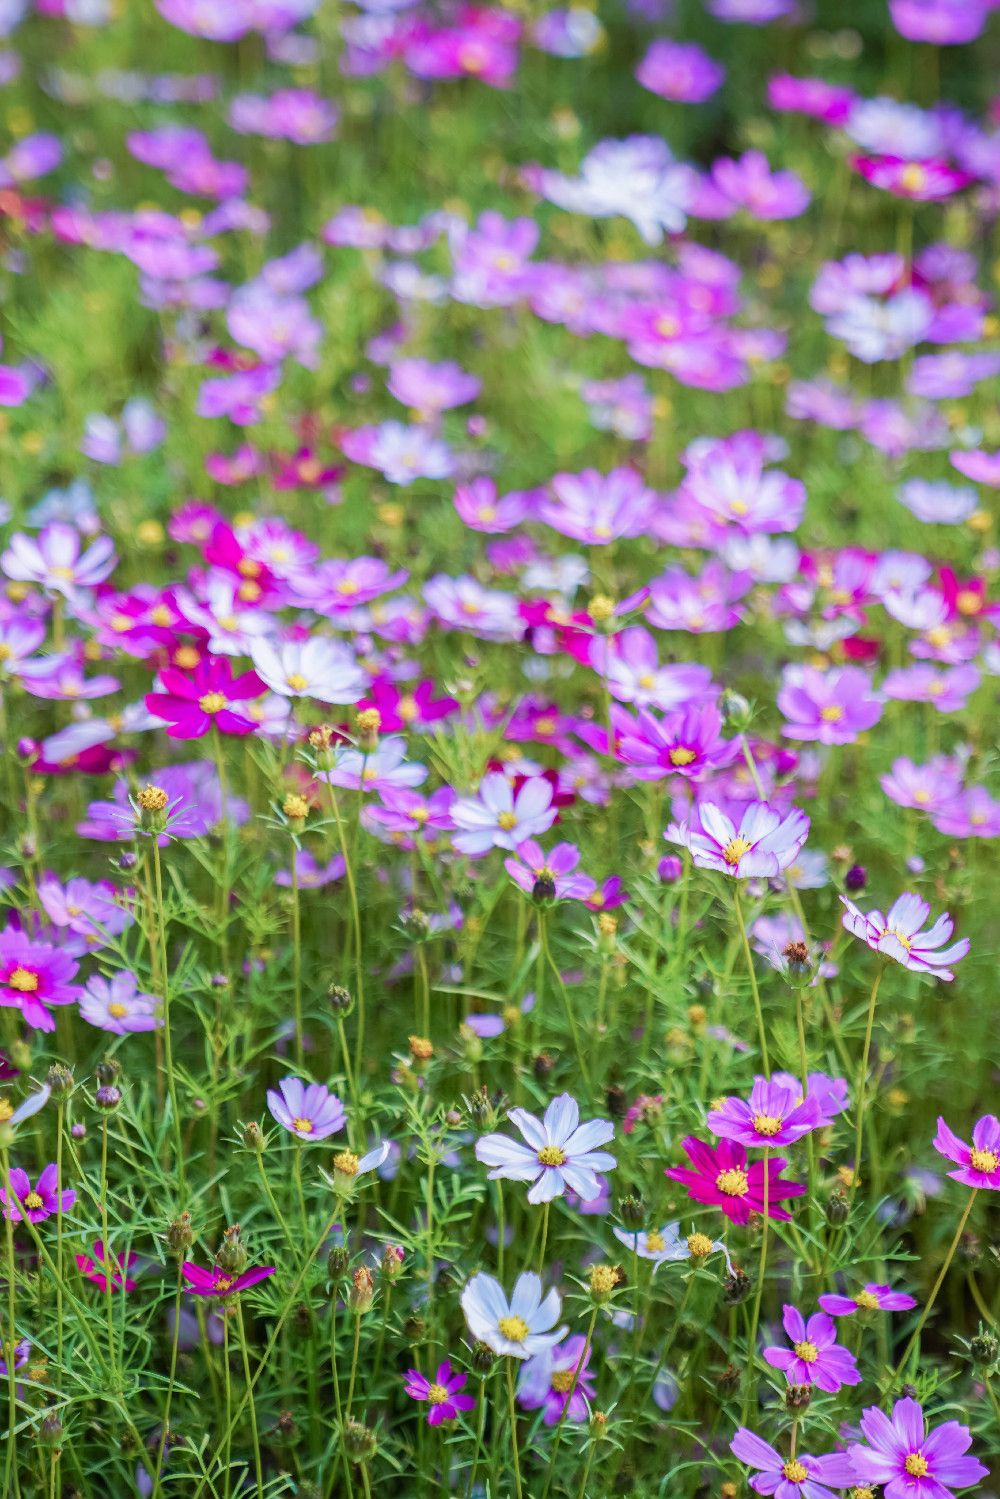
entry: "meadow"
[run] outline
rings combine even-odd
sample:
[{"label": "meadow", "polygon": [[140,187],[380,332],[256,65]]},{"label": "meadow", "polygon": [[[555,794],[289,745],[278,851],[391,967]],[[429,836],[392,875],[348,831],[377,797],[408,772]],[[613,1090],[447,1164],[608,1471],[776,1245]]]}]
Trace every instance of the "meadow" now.
[{"label": "meadow", "polygon": [[1000,1490],[1000,1121],[996,1118],[1000,672],[1000,31],[993,0],[604,0],[545,10],[542,0],[0,0],[0,1499],[371,1499],[371,1495],[492,1499],[938,1499]]}]

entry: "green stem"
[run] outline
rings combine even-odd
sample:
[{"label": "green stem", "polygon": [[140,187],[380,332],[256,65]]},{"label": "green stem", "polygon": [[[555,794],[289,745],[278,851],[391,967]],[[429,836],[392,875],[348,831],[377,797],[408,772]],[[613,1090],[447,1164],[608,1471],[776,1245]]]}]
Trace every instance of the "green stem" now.
[{"label": "green stem", "polygon": [[769,1149],[765,1146],[763,1156],[763,1222],[758,1277],[749,1333],[748,1362],[741,1420],[741,1426],[746,1424],[751,1396],[756,1387],[757,1336],[766,1270],[769,1235]]},{"label": "green stem", "polygon": [[568,1412],[582,1371],[587,1365],[599,1308],[595,1305],[592,1312],[585,1339],[584,1347],[573,1371],[572,1381],[557,1422],[545,1483],[542,1493],[542,1499],[547,1499],[555,1469],[562,1434],[566,1421]]},{"label": "green stem", "polygon": [[[253,1445],[257,1493],[257,1499],[263,1499],[263,1473],[255,1402],[252,1398],[249,1403],[251,1430]],[[237,1302],[237,1316],[245,1383],[249,1389],[250,1379],[249,1354],[241,1303]]]},{"label": "green stem", "polygon": [[737,880],[734,884],[734,904],[736,917],[750,981],[757,1023],[764,1075],[770,1078],[770,1064],[761,1001],[754,963],[743,913],[739,882]]},{"label": "green stem", "polygon": [[181,1312],[181,1300],[183,1285],[182,1260],[178,1255],[176,1285],[173,1312],[173,1329],[172,1334],[169,1379],[154,1472],[154,1485],[151,1499],[158,1499],[160,1491],[163,1462],[169,1434],[169,1422],[176,1378]]},{"label": "green stem", "polygon": [[162,870],[158,838],[154,835],[150,840],[153,861],[155,890],[155,902],[154,923],[158,939],[163,1009],[163,1031],[168,1090],[172,1117],[175,1151],[175,1161],[180,1186],[183,1193],[186,1185],[185,1172],[185,1157],[173,1062],[170,1008],[170,984],[167,954],[167,924],[163,896]]},{"label": "green stem", "polygon": [[895,1377],[897,1382],[901,1373],[906,1367],[934,1305],[966,1226],[978,1193],[978,1187],[972,1191],[930,1295],[924,1307],[917,1325],[896,1370]]},{"label": "green stem", "polygon": [[858,1075],[855,1104],[856,1108],[855,1159],[850,1195],[852,1201],[860,1181],[863,1134],[866,1106],[868,1069],[873,1028],[878,992],[885,968],[885,964],[879,964],[869,996],[866,1030],[862,1058]]},{"label": "green stem", "polygon": [[509,1357],[505,1359],[510,1431],[516,1495],[518,1499],[523,1499],[523,1492],[520,1465],[517,1430],[517,1417],[513,1369],[513,1362]]}]

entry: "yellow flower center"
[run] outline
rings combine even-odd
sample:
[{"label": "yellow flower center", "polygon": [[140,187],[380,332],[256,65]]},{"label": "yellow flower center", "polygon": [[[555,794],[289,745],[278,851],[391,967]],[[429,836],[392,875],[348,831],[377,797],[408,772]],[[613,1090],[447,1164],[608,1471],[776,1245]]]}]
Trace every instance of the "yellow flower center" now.
[{"label": "yellow flower center", "polygon": [[702,1258],[712,1252],[712,1240],[704,1233],[695,1232],[688,1236],[687,1245],[690,1255],[694,1258]]},{"label": "yellow flower center", "polygon": [[646,1235],[646,1247],[648,1251],[655,1253],[662,1251],[665,1247],[665,1241],[663,1235],[658,1231],[653,1230]]},{"label": "yellow flower center", "polygon": [[922,1453],[909,1453],[905,1460],[904,1466],[908,1475],[919,1478],[926,1477],[929,1471],[929,1463]]},{"label": "yellow flower center", "polygon": [[217,1278],[215,1285],[215,1289],[220,1292],[225,1292],[231,1289],[234,1283],[235,1277],[224,1275]]},{"label": "yellow flower center", "polygon": [[14,1111],[12,1106],[7,1098],[3,1097],[0,1100],[0,1123],[4,1123],[12,1117]]},{"label": "yellow flower center", "polygon": [[907,192],[919,192],[925,187],[927,176],[925,169],[918,163],[908,163],[900,174],[900,183]]},{"label": "yellow flower center", "polygon": [[747,514],[749,507],[747,503],[740,499],[734,499],[731,503],[730,508],[731,514],[739,516]]},{"label": "yellow flower center", "polygon": [[498,1323],[498,1329],[502,1336],[510,1341],[519,1343],[524,1341],[528,1335],[529,1331],[528,1325],[521,1317],[512,1315],[500,1319]]},{"label": "yellow flower center", "polygon": [[349,1176],[354,1176],[358,1173],[359,1159],[352,1151],[344,1151],[335,1156],[333,1161],[334,1171]]},{"label": "yellow flower center", "polygon": [[695,751],[688,747],[684,746],[674,746],[669,752],[669,757],[671,764],[677,767],[682,767],[691,764],[697,757]]},{"label": "yellow flower center", "polygon": [[777,1134],[782,1126],[782,1120],[774,1116],[759,1114],[753,1119],[753,1126],[756,1133],[769,1137]]},{"label": "yellow flower center", "polygon": [[433,1404],[439,1404],[447,1401],[449,1394],[448,1390],[441,1384],[434,1383],[428,1386],[427,1399]]},{"label": "yellow flower center", "polygon": [[565,1162],[566,1156],[562,1149],[554,1145],[547,1145],[538,1150],[538,1161],[545,1166],[560,1166]]},{"label": "yellow flower center", "polygon": [[304,692],[308,686],[308,679],[300,673],[292,673],[286,679],[286,683],[289,688],[296,692]]},{"label": "yellow flower center", "polygon": [[217,622],[219,628],[228,633],[232,633],[238,629],[238,620],[234,615],[231,614],[218,617]]},{"label": "yellow flower center", "polygon": [[887,935],[893,936],[907,952],[912,947],[912,939],[897,930],[891,928],[887,928]]},{"label": "yellow flower center", "polygon": [[6,980],[8,986],[20,992],[29,993],[37,991],[39,986],[39,978],[38,974],[18,965]]},{"label": "yellow flower center", "polygon": [[730,1168],[719,1173],[716,1178],[716,1186],[724,1195],[742,1198],[749,1193],[749,1183],[747,1173],[740,1168]]},{"label": "yellow flower center", "polygon": [[108,1007],[108,1014],[114,1018],[124,1018],[128,1013],[128,1007],[120,1002],[112,1002]]},{"label": "yellow flower center", "polygon": [[428,808],[421,806],[417,806],[408,813],[410,820],[421,826],[425,825],[430,818],[430,812]]},{"label": "yellow flower center", "polygon": [[555,1371],[551,1376],[551,1388],[561,1394],[568,1394],[573,1388],[577,1377],[575,1369]]},{"label": "yellow flower center", "polygon": [[877,1310],[879,1305],[877,1297],[871,1293],[863,1290],[858,1293],[855,1298],[856,1304],[859,1309],[868,1311]]},{"label": "yellow flower center", "polygon": [[398,717],[405,723],[412,723],[419,717],[420,709],[418,704],[413,696],[407,695],[400,699],[397,708]]},{"label": "yellow flower center", "polygon": [[973,1148],[970,1153],[970,1164],[974,1170],[989,1174],[997,1171],[1000,1160],[995,1152],[988,1150],[982,1150]]},{"label": "yellow flower center", "polygon": [[226,707],[226,698],[220,692],[211,692],[202,696],[199,701],[199,706],[202,711],[211,715],[217,713]]},{"label": "yellow flower center", "polygon": [[841,706],[835,704],[831,704],[822,708],[820,712],[820,717],[823,721],[830,722],[837,722],[842,719],[844,710]]},{"label": "yellow flower center", "polygon": [[136,798],[137,804],[142,810],[152,812],[161,812],[167,807],[169,799],[166,791],[162,788],[151,784],[141,788],[138,792]]},{"label": "yellow flower center", "polygon": [[818,1360],[819,1354],[818,1350],[813,1342],[807,1341],[803,1341],[793,1345],[796,1357],[807,1364],[813,1364]]},{"label": "yellow flower center", "polygon": [[43,1198],[35,1191],[30,1191],[24,1199],[24,1205],[31,1211],[36,1211],[44,1206]]},{"label": "yellow flower center", "polygon": [[296,1117],[293,1121],[293,1128],[296,1133],[303,1134],[310,1134],[314,1127],[312,1121],[304,1117]]},{"label": "yellow flower center", "polygon": [[724,861],[731,866],[736,867],[743,855],[750,851],[752,844],[746,839],[738,835],[728,843],[723,851]]},{"label": "yellow flower center", "polygon": [[804,1483],[808,1477],[808,1472],[804,1465],[796,1459],[793,1459],[783,1465],[783,1475],[787,1481],[798,1484]]},{"label": "yellow flower center", "polygon": [[514,811],[504,811],[499,814],[497,820],[499,827],[506,831],[512,830],[516,825],[517,820]]}]

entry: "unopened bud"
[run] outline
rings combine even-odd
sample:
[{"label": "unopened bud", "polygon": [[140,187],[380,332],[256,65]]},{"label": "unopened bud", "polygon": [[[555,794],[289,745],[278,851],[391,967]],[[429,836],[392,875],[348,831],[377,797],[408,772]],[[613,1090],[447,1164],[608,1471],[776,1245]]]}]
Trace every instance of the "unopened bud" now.
[{"label": "unopened bud", "polygon": [[366,1267],[360,1267],[353,1272],[353,1283],[348,1295],[348,1304],[351,1310],[357,1315],[363,1315],[371,1309],[374,1297],[374,1285],[371,1273]]},{"label": "unopened bud", "polygon": [[645,1220],[645,1205],[641,1196],[637,1194],[630,1194],[620,1201],[620,1214],[623,1224],[627,1227],[635,1229],[640,1228]]},{"label": "unopened bud", "polygon": [[168,1248],[171,1254],[178,1258],[183,1257],[192,1245],[194,1236],[191,1221],[191,1215],[187,1212],[183,1212],[179,1218],[170,1223],[165,1236]]},{"label": "unopened bud", "polygon": [[733,1306],[740,1304],[751,1294],[752,1284],[750,1278],[745,1271],[737,1267],[725,1278],[723,1285],[723,1299],[726,1305]]},{"label": "unopened bud", "polygon": [[794,1384],[787,1387],[785,1392],[784,1401],[786,1409],[793,1412],[800,1412],[808,1408],[812,1399],[812,1385],[808,1384]]},{"label": "unopened bud", "polygon": [[255,1121],[250,1121],[243,1127],[243,1142],[247,1148],[256,1152],[261,1152],[264,1148],[264,1135],[260,1125]]},{"label": "unopened bud", "polygon": [[356,736],[359,748],[365,753],[370,753],[375,751],[378,745],[378,739],[381,726],[381,714],[377,708],[366,708],[358,712],[355,719]]},{"label": "unopened bud", "polygon": [[347,1272],[350,1262],[349,1250],[345,1245],[337,1244],[330,1249],[327,1259],[328,1279],[335,1284],[339,1282]]},{"label": "unopened bud", "polygon": [[102,1085],[95,1091],[95,1102],[97,1107],[104,1112],[113,1112],[119,1107],[122,1101],[122,1095],[120,1089],[113,1085]]},{"label": "unopened bud", "polygon": [[354,1002],[353,997],[349,990],[340,984],[331,984],[327,991],[327,998],[331,1007],[338,1016],[345,1018],[351,1014]]},{"label": "unopened bud", "polygon": [[828,1223],[832,1226],[842,1226],[847,1220],[850,1213],[850,1200],[846,1192],[840,1188],[836,1188],[827,1199],[825,1206],[825,1215]]},{"label": "unopened bud", "polygon": [[624,1273],[621,1266],[604,1263],[591,1266],[588,1276],[589,1287],[592,1298],[599,1303],[607,1302],[625,1278]]},{"label": "unopened bud", "polygon": [[381,1271],[384,1277],[391,1282],[397,1281],[403,1271],[404,1257],[404,1249],[400,1246],[387,1245],[384,1251],[381,1263]]},{"label": "unopened bud", "polygon": [[216,1263],[226,1274],[239,1275],[245,1269],[249,1259],[248,1251],[242,1238],[240,1224],[234,1224],[224,1230],[223,1239],[216,1256]]},{"label": "unopened bud", "polygon": [[309,815],[309,803],[306,797],[296,793],[290,793],[285,798],[282,805],[282,811],[291,823],[301,825]]},{"label": "unopened bud", "polygon": [[348,1457],[355,1463],[368,1462],[377,1452],[377,1436],[373,1430],[352,1418],[347,1418],[343,1428],[343,1444]]},{"label": "unopened bud", "polygon": [[748,730],[753,716],[753,709],[747,699],[740,694],[730,689],[725,689],[720,697],[719,706],[723,716],[725,727],[733,732],[741,734]]},{"label": "unopened bud", "polygon": [[474,1371],[482,1376],[490,1373],[496,1361],[496,1355],[490,1346],[484,1342],[478,1341],[473,1344],[470,1361]]},{"label": "unopened bud", "polygon": [[63,1065],[56,1063],[49,1068],[46,1078],[46,1082],[52,1096],[58,1099],[66,1096],[73,1091],[74,1083],[73,1072]]},{"label": "unopened bud", "polygon": [[95,1075],[99,1084],[108,1085],[115,1083],[120,1076],[122,1071],[121,1064],[114,1058],[108,1055],[95,1068]]}]

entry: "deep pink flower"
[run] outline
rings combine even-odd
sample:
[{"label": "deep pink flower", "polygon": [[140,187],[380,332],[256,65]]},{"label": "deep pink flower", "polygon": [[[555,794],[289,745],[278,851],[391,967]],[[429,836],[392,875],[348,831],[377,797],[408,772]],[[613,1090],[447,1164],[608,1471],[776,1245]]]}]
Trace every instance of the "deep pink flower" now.
[{"label": "deep pink flower", "polygon": [[868,1445],[852,1444],[848,1451],[858,1485],[884,1484],[885,1499],[951,1499],[951,1490],[976,1484],[988,1475],[988,1470],[975,1457],[965,1455],[972,1441],[971,1430],[950,1420],[927,1432],[922,1408],[917,1401],[907,1397],[894,1402],[891,1419],[876,1407],[867,1407],[860,1421],[861,1430]]},{"label": "deep pink flower", "polygon": [[226,1272],[216,1265],[207,1270],[186,1260],[182,1265],[182,1272],[191,1294],[207,1297],[225,1298],[249,1288],[275,1273],[275,1267],[253,1267],[237,1275]]},{"label": "deep pink flower", "polygon": [[427,1418],[428,1425],[436,1426],[445,1421],[455,1420],[460,1413],[470,1411],[475,1408],[476,1402],[472,1396],[461,1393],[468,1380],[468,1374],[453,1371],[449,1360],[445,1360],[439,1364],[432,1380],[415,1369],[410,1369],[406,1372],[404,1390],[412,1399],[429,1403]]},{"label": "deep pink flower", "polygon": [[149,711],[169,724],[166,733],[171,737],[187,739],[203,737],[214,726],[223,734],[242,736],[254,731],[256,724],[239,711],[239,704],[263,695],[266,687],[253,670],[234,678],[229,660],[224,657],[212,657],[200,662],[191,678],[172,667],[164,668],[159,680],[165,691],[146,694],[145,703]]},{"label": "deep pink flower", "polygon": [[56,1163],[51,1163],[42,1170],[33,1188],[26,1173],[19,1167],[10,1168],[9,1178],[14,1200],[11,1201],[6,1188],[0,1188],[0,1199],[5,1205],[5,1218],[17,1222],[25,1216],[30,1222],[37,1223],[45,1220],[61,1208],[62,1213],[70,1212],[76,1200],[76,1192],[70,1188],[59,1192]]},{"label": "deep pink flower", "polygon": [[110,1259],[105,1256],[103,1240],[96,1240],[93,1246],[94,1254],[93,1258],[85,1254],[77,1254],[76,1263],[83,1276],[95,1284],[102,1292],[106,1291],[108,1280],[107,1272],[111,1268],[111,1285],[119,1291],[123,1288],[122,1274],[125,1274],[124,1289],[126,1293],[136,1290],[137,1282],[129,1277],[128,1272],[138,1261],[138,1255],[130,1251],[124,1258],[110,1253]]},{"label": "deep pink flower", "polygon": [[56,1023],[47,1006],[74,1003],[83,991],[80,985],[72,983],[79,966],[71,955],[46,943],[34,941],[24,932],[9,926],[0,936],[0,1006],[19,1008],[26,1023],[37,1030],[53,1031]]},{"label": "deep pink flower", "polygon": [[[765,1165],[762,1160],[748,1164],[746,1149],[738,1142],[723,1139],[715,1148],[689,1135],[681,1143],[695,1170],[676,1167],[665,1168],[666,1176],[685,1185],[694,1201],[719,1208],[731,1221],[741,1224],[748,1222],[752,1211],[764,1214]],[[792,1216],[780,1206],[781,1200],[805,1194],[805,1185],[782,1179],[781,1174],[788,1162],[778,1155],[767,1160],[768,1196],[768,1217],[787,1220]]]}]

